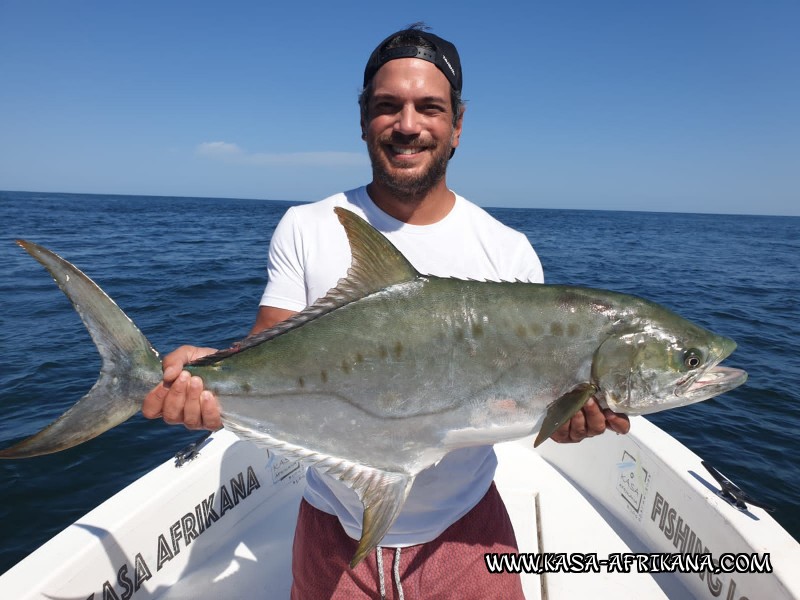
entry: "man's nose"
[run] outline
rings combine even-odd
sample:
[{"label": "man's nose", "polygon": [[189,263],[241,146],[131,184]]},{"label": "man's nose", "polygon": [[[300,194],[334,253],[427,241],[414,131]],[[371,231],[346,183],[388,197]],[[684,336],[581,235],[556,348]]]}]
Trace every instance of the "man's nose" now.
[{"label": "man's nose", "polygon": [[395,124],[394,130],[405,135],[415,135],[421,133],[421,116],[413,105],[404,105],[398,115],[398,118]]}]

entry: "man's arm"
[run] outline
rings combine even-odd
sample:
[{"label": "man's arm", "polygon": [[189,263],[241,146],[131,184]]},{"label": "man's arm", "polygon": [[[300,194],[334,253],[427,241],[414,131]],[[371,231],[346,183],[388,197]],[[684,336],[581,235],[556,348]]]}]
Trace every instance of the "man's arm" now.
[{"label": "man's arm", "polygon": [[251,335],[272,327],[277,324],[291,317],[298,313],[295,311],[268,306],[260,306],[257,314],[255,323],[248,335]]}]

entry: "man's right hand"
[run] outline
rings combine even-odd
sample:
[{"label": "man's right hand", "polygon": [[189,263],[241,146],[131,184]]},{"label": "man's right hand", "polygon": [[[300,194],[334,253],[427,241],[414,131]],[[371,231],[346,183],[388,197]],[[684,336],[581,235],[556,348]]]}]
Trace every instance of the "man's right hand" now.
[{"label": "man's right hand", "polygon": [[147,418],[155,418],[162,417],[165,422],[171,424],[183,424],[190,429],[199,429],[216,430],[222,427],[218,402],[213,394],[204,388],[203,380],[183,369],[185,365],[192,361],[216,352],[214,348],[203,348],[191,346],[182,346],[164,357],[162,362],[163,380],[147,394],[142,407],[142,413]]},{"label": "man's right hand", "polygon": [[[214,431],[221,428],[220,409],[217,399],[211,392],[204,389],[203,380],[183,369],[186,364],[215,352],[215,349],[184,345],[165,356],[162,362],[163,376],[162,382],[150,391],[143,402],[142,412],[145,417],[150,419],[162,417],[165,422],[171,424],[182,424],[191,429],[205,429]],[[293,316],[295,311],[268,306],[260,306],[251,334],[257,333]]]}]

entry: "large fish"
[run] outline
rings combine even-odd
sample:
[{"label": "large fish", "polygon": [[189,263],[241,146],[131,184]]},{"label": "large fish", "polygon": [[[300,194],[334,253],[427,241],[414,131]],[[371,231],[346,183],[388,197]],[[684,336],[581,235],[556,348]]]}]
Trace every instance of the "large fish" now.
[{"label": "large fish", "polygon": [[[352,561],[352,567],[379,543],[400,512],[417,474],[456,448],[497,443],[539,432],[536,445],[546,439],[593,395],[615,411],[636,415],[694,403],[732,389],[745,381],[746,372],[716,366],[736,348],[734,342],[697,326],[658,305],[636,297],[596,289],[514,282],[480,282],[422,275],[378,232],[354,213],[336,207],[352,248],[352,264],[347,276],[322,299],[289,320],[189,366],[219,398],[224,425],[246,439],[304,461],[342,481],[357,493],[364,506],[362,537]],[[84,442],[128,419],[140,409],[143,397],[161,378],[159,355],[120,308],[77,268],[41,246],[20,240],[19,244],[47,268],[78,311],[103,357],[100,377],[92,389],[61,417],[39,433],[1,452],[1,458],[27,457],[59,451]]]}]

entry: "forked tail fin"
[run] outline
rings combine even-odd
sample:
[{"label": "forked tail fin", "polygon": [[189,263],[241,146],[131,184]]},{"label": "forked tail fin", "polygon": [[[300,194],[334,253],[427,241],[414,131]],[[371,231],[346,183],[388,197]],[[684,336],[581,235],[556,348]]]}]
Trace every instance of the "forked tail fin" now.
[{"label": "forked tail fin", "polygon": [[46,268],[72,303],[86,326],[102,358],[101,372],[97,381],[89,392],[55,421],[36,434],[0,452],[0,458],[24,458],[61,451],[89,440],[125,421],[138,411],[147,392],[161,380],[161,365],[158,354],[139,330],[117,305],[89,278],[73,265],[45,248],[19,239],[17,243]]}]

